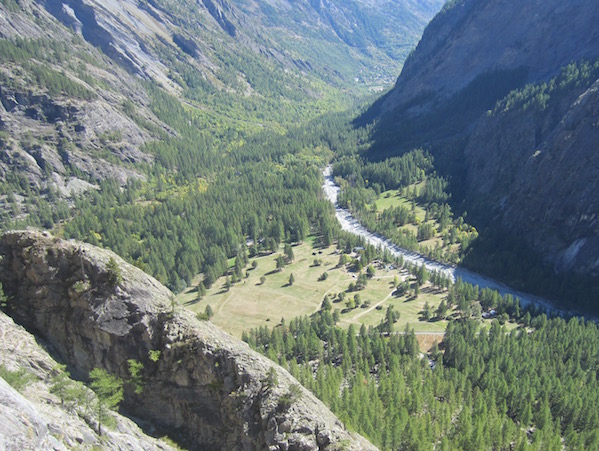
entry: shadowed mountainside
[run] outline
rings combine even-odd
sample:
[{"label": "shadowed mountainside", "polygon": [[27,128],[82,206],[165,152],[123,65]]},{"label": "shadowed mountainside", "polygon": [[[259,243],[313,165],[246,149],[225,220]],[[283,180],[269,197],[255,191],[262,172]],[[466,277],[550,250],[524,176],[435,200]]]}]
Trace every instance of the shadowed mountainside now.
[{"label": "shadowed mountainside", "polygon": [[[470,219],[485,236],[485,229],[506,237],[503,243],[516,242],[551,271],[599,277],[599,261],[596,257],[599,243],[599,205],[593,193],[598,189],[597,156],[599,99],[597,95],[599,44],[599,4],[589,0],[568,2],[531,0],[515,3],[492,0],[457,0],[448,3],[427,27],[418,46],[408,59],[393,89],[376,103],[362,118],[362,122],[377,121],[376,143],[369,157],[379,159],[421,146],[431,149],[440,171],[451,178],[455,203],[468,210]],[[510,270],[497,258],[501,252],[497,250],[485,271],[507,274]]]}]

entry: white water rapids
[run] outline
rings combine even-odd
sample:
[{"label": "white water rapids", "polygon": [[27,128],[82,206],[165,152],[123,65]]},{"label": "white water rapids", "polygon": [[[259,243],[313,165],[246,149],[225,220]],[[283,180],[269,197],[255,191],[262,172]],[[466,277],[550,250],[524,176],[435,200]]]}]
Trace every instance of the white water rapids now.
[{"label": "white water rapids", "polygon": [[324,178],[323,190],[326,196],[333,204],[336,210],[336,216],[343,230],[364,238],[370,244],[383,249],[387,249],[395,256],[402,256],[405,261],[419,266],[424,264],[428,271],[438,271],[449,277],[454,281],[458,278],[473,285],[477,285],[481,288],[490,288],[496,290],[502,295],[509,294],[520,299],[522,306],[532,303],[557,312],[561,314],[566,312],[558,310],[548,301],[539,297],[512,289],[504,284],[484,276],[480,275],[458,266],[438,262],[430,259],[418,253],[402,249],[383,236],[370,232],[357,221],[348,210],[339,207],[337,201],[340,189],[335,183],[332,173],[332,167],[328,166],[323,172]]}]

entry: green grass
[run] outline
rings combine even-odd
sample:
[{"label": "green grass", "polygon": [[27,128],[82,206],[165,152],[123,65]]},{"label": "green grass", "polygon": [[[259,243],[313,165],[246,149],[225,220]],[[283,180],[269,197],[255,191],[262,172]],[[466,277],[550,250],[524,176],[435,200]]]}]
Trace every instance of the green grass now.
[{"label": "green grass", "polygon": [[[200,302],[194,303],[196,294],[194,289],[187,290],[179,296],[179,301],[188,305],[194,311],[203,311],[208,303],[214,310],[213,322],[234,335],[241,336],[241,332],[253,327],[277,324],[282,318],[289,319],[298,316],[311,314],[319,308],[325,294],[330,291],[336,291],[344,289],[350,281],[338,271],[333,269],[338,260],[333,247],[325,250],[315,250],[309,243],[294,247],[295,260],[279,272],[276,271],[275,254],[255,258],[258,264],[257,269],[251,269],[251,264],[247,266],[249,276],[234,284],[229,291],[226,291],[224,278],[219,279]],[[325,270],[329,272],[329,278],[325,281],[317,281]],[[323,259],[322,266],[312,266],[315,258]],[[294,276],[296,282],[290,287],[288,283],[291,272]],[[261,283],[261,277],[265,277],[265,283]]]},{"label": "green grass", "polygon": [[[277,273],[275,259],[278,254],[265,255],[251,259],[247,268],[249,276],[236,283],[227,291],[224,277],[220,278],[200,301],[196,301],[195,285],[178,296],[178,301],[196,313],[204,312],[206,305],[210,305],[214,312],[213,323],[236,337],[241,337],[243,331],[262,326],[274,327],[284,318],[287,322],[294,317],[312,314],[319,309],[326,294],[330,296],[333,308],[341,311],[338,326],[346,328],[353,324],[357,329],[363,324],[376,327],[384,318],[388,307],[393,306],[394,310],[400,313],[400,318],[394,325],[394,331],[402,331],[408,326],[415,331],[421,350],[428,351],[435,342],[439,344],[449,321],[459,316],[457,312],[449,311],[445,320],[424,320],[421,314],[427,301],[433,313],[442,301],[447,298],[447,290],[439,291],[426,282],[421,288],[418,298],[413,299],[413,289],[406,295],[398,297],[392,295],[394,278],[400,281],[407,279],[412,287],[413,280],[406,270],[388,269],[383,265],[378,265],[374,275],[363,290],[356,292],[346,292],[349,284],[356,281],[358,274],[349,270],[349,266],[338,268],[339,255],[333,246],[326,249],[313,248],[311,237],[304,244],[293,246],[295,260]],[[362,301],[370,303],[369,307],[346,310],[345,301],[353,297],[358,292]],[[341,302],[333,302],[340,292],[345,292],[345,300]],[[289,287],[288,280],[293,272],[295,283]],[[325,270],[329,277],[322,281],[318,280]],[[483,325],[490,328],[491,320],[483,320]],[[322,260],[321,266],[314,266],[314,259]],[[259,266],[251,270],[251,263],[254,259]],[[509,322],[505,325],[510,329],[518,326]],[[197,276],[194,285],[199,283],[201,276]],[[262,276],[266,282],[261,283]],[[229,263],[233,266],[233,258]]]},{"label": "green grass", "polygon": [[[434,333],[443,332],[447,325],[447,321],[424,321],[420,316],[427,301],[433,311],[437,308],[442,299],[446,298],[446,291],[438,292],[426,284],[422,289],[417,299],[413,299],[411,294],[398,297],[391,295],[393,289],[390,283],[398,272],[392,270],[390,278],[383,276],[377,278],[377,276],[370,280],[366,289],[360,292],[360,296],[363,301],[370,300],[371,304],[366,308],[357,307],[349,312],[342,313],[340,325],[348,327],[352,324],[356,325],[377,326],[384,318],[388,307],[392,305],[394,310],[400,313],[400,317],[395,326],[395,330],[403,330],[407,324],[418,332],[429,332]],[[345,308],[345,306],[334,302],[333,308]],[[404,272],[399,278],[407,277]],[[377,304],[380,308],[376,308]]]},{"label": "green grass", "polygon": [[[392,207],[398,207],[402,206],[408,209],[408,210],[412,208],[412,202],[408,197],[401,195],[401,190],[389,190],[381,193],[375,203],[378,211],[381,212]],[[425,209],[416,202],[416,215],[417,219],[424,220],[425,214]],[[412,193],[416,187],[418,193],[423,186],[425,182],[410,185],[407,189]]]},{"label": "green grass", "polygon": [[[381,193],[375,203],[378,212],[381,213],[386,210],[395,207],[403,207],[411,211],[412,207],[412,200],[405,196],[401,195],[400,190],[389,190]],[[426,213],[425,208],[416,202],[414,206],[414,211],[417,223],[421,223],[425,221]],[[417,226],[413,224],[407,224],[398,228],[401,230],[406,229],[412,231],[415,235],[417,232]],[[411,185],[407,188],[411,191],[413,191],[415,187],[419,191],[424,182]],[[437,222],[433,222],[434,226],[438,226]]]},{"label": "green grass", "polygon": [[[346,291],[350,283],[355,282],[358,275],[347,268],[336,268],[339,258],[334,247],[323,249],[313,248],[310,242],[294,247],[295,260],[280,272],[276,271],[275,254],[255,258],[258,264],[257,269],[251,269],[251,264],[247,266],[249,276],[236,283],[227,292],[224,277],[218,280],[201,301],[197,302],[195,288],[190,288],[178,296],[178,301],[195,312],[203,312],[208,303],[214,311],[213,323],[235,336],[240,337],[244,330],[261,326],[275,326],[283,317],[287,321],[298,316],[309,315],[318,310],[325,295],[336,297],[338,293]],[[388,305],[392,305],[401,315],[395,329],[403,328],[407,322],[418,332],[443,332],[447,322],[420,322],[420,313],[426,300],[434,310],[447,293],[428,292],[426,285],[417,300],[407,301],[405,296],[398,298],[391,296],[394,277],[398,276],[401,280],[408,275],[397,270],[377,269],[375,275],[368,283],[367,287],[359,292],[362,302],[370,301],[370,308],[357,308],[341,314],[340,326],[347,327],[351,324],[377,325],[383,318]],[[332,304],[333,308],[346,309],[345,304],[337,302]],[[322,259],[322,266],[313,266],[315,258]],[[289,287],[288,280],[293,272],[295,283]],[[326,270],[328,278],[322,282],[318,280]],[[345,293],[346,301],[357,293]],[[376,304],[383,306],[380,310],[375,309]],[[265,276],[264,284],[259,280]]]},{"label": "green grass", "polygon": [[[462,246],[458,241],[452,244],[443,239],[443,234],[456,225],[453,219],[445,230],[441,230],[441,226],[438,220],[432,219],[425,221],[426,215],[425,205],[419,204],[417,200],[414,196],[422,190],[426,184],[426,180],[419,183],[411,185],[404,189],[383,191],[378,197],[374,204],[376,207],[377,212],[381,213],[393,207],[403,207],[410,211],[414,208],[415,221],[398,227],[398,230],[408,231],[417,236],[418,234],[418,226],[426,223],[432,225],[434,230],[434,234],[430,239],[419,241],[421,252],[427,254],[438,246],[447,254],[459,254]],[[477,235],[476,231],[468,226],[462,226],[462,230],[456,233],[460,238]],[[443,258],[440,256],[433,256],[433,258]]]}]

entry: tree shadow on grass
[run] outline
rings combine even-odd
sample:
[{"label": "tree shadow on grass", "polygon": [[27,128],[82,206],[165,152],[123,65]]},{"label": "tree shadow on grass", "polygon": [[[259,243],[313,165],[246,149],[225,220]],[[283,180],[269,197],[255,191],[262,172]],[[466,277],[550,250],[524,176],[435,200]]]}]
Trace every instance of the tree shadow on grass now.
[{"label": "tree shadow on grass", "polygon": [[275,269],[273,270],[272,270],[267,273],[265,273],[265,276],[273,275],[278,273],[282,271],[280,270]]}]

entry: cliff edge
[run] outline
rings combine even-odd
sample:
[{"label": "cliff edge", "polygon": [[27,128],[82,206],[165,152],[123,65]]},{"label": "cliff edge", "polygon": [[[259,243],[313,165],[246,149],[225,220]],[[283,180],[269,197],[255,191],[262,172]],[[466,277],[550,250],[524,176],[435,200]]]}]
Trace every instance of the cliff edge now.
[{"label": "cliff edge", "polygon": [[151,425],[192,449],[287,449],[291,450],[332,449],[376,449],[362,437],[350,433],[326,407],[283,369],[208,322],[200,321],[176,305],[172,293],[154,279],[109,251],[82,243],[58,239],[45,232],[11,231],[0,237],[0,281],[8,298],[5,311],[28,330],[48,343],[54,355],[66,363],[72,374],[85,381],[93,368],[101,368],[125,380],[130,379],[127,360],[133,359],[141,363],[143,392],[137,395],[130,384],[125,384],[125,398],[120,410]]}]

